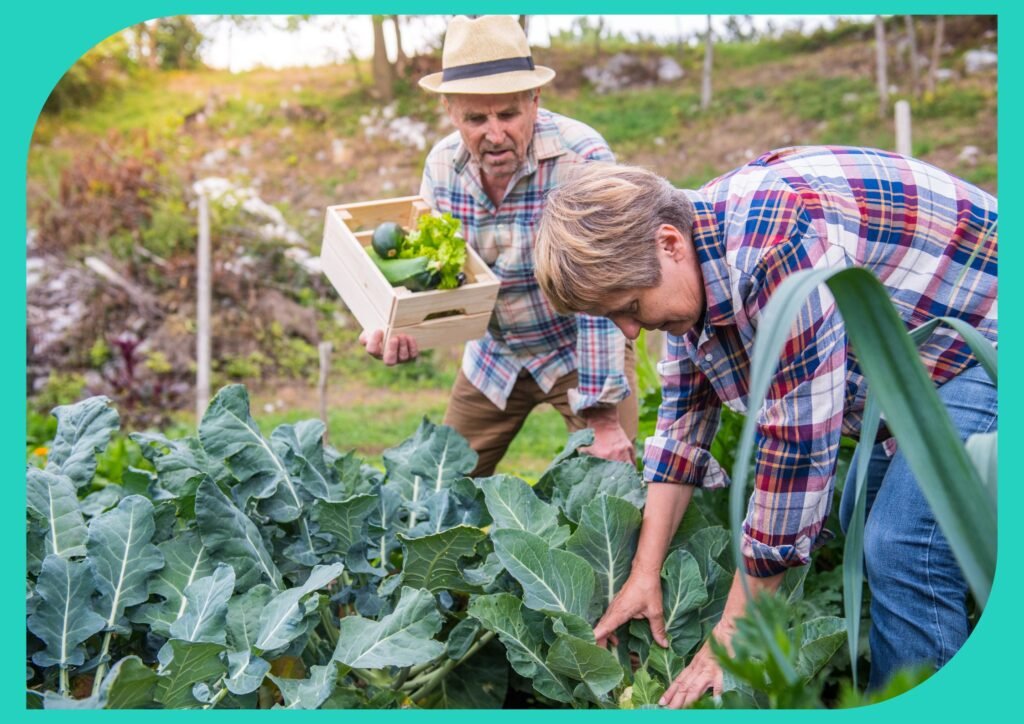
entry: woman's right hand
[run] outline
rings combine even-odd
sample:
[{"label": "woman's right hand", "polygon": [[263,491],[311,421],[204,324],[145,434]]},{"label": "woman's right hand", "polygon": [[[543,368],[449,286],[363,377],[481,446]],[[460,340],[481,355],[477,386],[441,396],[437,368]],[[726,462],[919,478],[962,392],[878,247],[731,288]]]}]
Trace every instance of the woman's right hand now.
[{"label": "woman's right hand", "polygon": [[604,646],[608,640],[617,645],[618,639],[614,632],[622,625],[632,619],[648,619],[654,640],[661,646],[667,648],[669,644],[666,633],[664,620],[660,574],[656,572],[638,572],[635,568],[593,630],[598,646]]}]

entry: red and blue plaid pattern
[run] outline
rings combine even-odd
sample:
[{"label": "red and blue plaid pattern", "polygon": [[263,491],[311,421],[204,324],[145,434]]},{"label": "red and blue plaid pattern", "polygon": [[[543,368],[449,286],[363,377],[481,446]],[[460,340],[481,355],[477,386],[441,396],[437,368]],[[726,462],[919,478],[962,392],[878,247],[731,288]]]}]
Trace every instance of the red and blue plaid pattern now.
[{"label": "red and blue plaid pattern", "polygon": [[462,368],[468,380],[502,410],[521,370],[527,370],[545,392],[560,378],[578,369],[579,386],[570,392],[570,403],[576,412],[600,404],[616,404],[630,394],[624,370],[625,338],[609,320],[585,315],[567,316],[556,314],[543,295],[535,278],[532,251],[539,217],[548,192],[556,188],[575,165],[591,161],[614,161],[613,155],[599,133],[583,124],[540,108],[526,161],[517,173],[500,208],[496,208],[482,188],[479,168],[455,132],[432,148],[425,165],[420,194],[434,209],[459,217],[466,240],[482,257],[502,282],[488,334],[466,345]]},{"label": "red and blue plaid pattern", "polygon": [[[646,440],[645,477],[648,481],[722,487],[730,481],[708,451],[717,428],[722,404],[745,414],[751,349],[760,316],[773,291],[790,273],[811,268],[863,266],[877,274],[909,329],[939,315],[966,319],[993,342],[997,342],[997,201],[991,195],[928,164],[882,151],[837,147],[797,147],[774,151],[687,194],[695,206],[694,244],[700,260],[708,304],[704,322],[682,337],[669,337],[668,357],[659,366],[665,387],[656,436]],[[806,303],[788,339],[764,407],[757,411],[755,489],[749,501],[742,546],[748,573],[767,577],[807,562],[823,531],[831,505],[840,435],[859,436],[866,387],[831,293],[821,286]],[[920,349],[922,360],[937,386],[975,363],[968,347],[952,331],[941,327]]]}]

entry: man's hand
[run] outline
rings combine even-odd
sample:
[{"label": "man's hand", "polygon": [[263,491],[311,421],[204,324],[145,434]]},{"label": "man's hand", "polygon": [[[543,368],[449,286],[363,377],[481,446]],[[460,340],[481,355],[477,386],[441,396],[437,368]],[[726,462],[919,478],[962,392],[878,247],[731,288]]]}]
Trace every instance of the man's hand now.
[{"label": "man's hand", "polygon": [[634,570],[616,595],[608,609],[595,627],[594,633],[597,644],[603,647],[608,640],[613,644],[619,643],[614,631],[631,619],[648,619],[654,639],[662,647],[668,647],[663,611],[661,583],[659,573],[642,573]]},{"label": "man's hand", "polygon": [[581,416],[590,428],[594,429],[595,439],[593,445],[580,449],[582,453],[605,459],[626,462],[634,465],[636,461],[634,443],[629,439],[619,421],[617,408],[613,407],[589,408],[581,412]]},{"label": "man's hand", "polygon": [[[673,709],[686,708],[703,696],[709,688],[715,696],[720,696],[723,688],[723,672],[711,649],[708,640],[693,658],[688,666],[679,674],[660,699],[659,704]],[[735,630],[731,621],[724,618],[714,628],[711,635],[732,654],[731,640]]]},{"label": "man's hand", "polygon": [[390,338],[386,347],[382,349],[384,331],[378,329],[368,333],[364,331],[359,336],[359,343],[364,346],[370,355],[381,360],[389,366],[410,361],[418,356],[418,344],[414,338],[404,335],[395,335]]}]

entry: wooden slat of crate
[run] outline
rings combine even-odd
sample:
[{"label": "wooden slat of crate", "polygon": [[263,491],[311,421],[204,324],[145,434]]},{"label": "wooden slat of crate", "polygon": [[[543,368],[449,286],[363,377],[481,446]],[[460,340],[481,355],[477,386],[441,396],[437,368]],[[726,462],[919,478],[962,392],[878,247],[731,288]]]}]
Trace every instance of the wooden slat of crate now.
[{"label": "wooden slat of crate", "polygon": [[384,343],[396,334],[406,335],[414,338],[421,349],[436,347],[447,346],[482,337],[490,319],[490,311],[474,315],[465,315],[433,319],[410,326],[389,328]]},{"label": "wooden slat of crate", "polygon": [[[321,255],[322,264],[324,272],[335,288],[340,291],[344,290],[343,297],[344,301],[363,329],[382,329],[386,327],[391,313],[391,301],[390,297],[376,298],[371,297],[363,280],[355,278],[350,272],[345,260],[338,252],[335,247],[325,241]],[[380,309],[379,303],[382,299],[387,302],[387,310]]]},{"label": "wooden slat of crate", "polygon": [[[413,227],[418,216],[430,212],[430,207],[418,196],[411,196],[382,201],[375,201],[347,204],[340,208],[343,220],[347,223],[351,231],[355,232],[361,228],[367,228],[371,230],[378,225],[386,221],[395,222],[406,228]],[[349,219],[343,218],[347,212]]]}]

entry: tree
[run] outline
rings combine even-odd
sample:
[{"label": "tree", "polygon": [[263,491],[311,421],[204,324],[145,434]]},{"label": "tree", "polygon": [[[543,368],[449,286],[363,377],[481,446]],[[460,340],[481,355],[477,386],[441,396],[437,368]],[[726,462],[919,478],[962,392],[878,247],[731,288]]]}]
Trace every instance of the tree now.
[{"label": "tree", "polygon": [[935,89],[942,45],[944,41],[944,16],[940,15],[936,17],[930,67],[927,80],[927,89],[928,93],[933,94]]},{"label": "tree", "polygon": [[408,63],[408,58],[404,50],[402,43],[400,24],[400,16],[396,15],[390,15],[394,31],[396,50],[396,57],[394,69],[397,76],[404,76]]},{"label": "tree", "polygon": [[197,68],[202,65],[199,55],[200,48],[205,39],[189,16],[173,16],[158,19],[155,27],[156,49],[160,68],[164,70]]},{"label": "tree", "polygon": [[705,39],[705,52],[702,84],[701,105],[701,109],[705,110],[710,106],[712,98],[712,71],[713,43],[711,15],[707,15],[707,29]]},{"label": "tree", "polygon": [[393,85],[395,80],[394,69],[387,57],[384,32],[384,16],[378,15],[371,15],[372,19],[374,38],[373,63],[373,75],[375,91],[379,99],[385,102],[390,102],[394,95]]},{"label": "tree", "polygon": [[876,44],[876,73],[879,98],[879,117],[887,117],[889,104],[887,66],[887,47],[884,21],[880,15],[876,15],[874,20]]},{"label": "tree", "polygon": [[916,97],[919,90],[919,74],[916,35],[914,20],[912,15],[906,15],[905,20],[907,36],[907,51],[909,55],[909,66],[911,77],[910,86],[911,94]]}]

